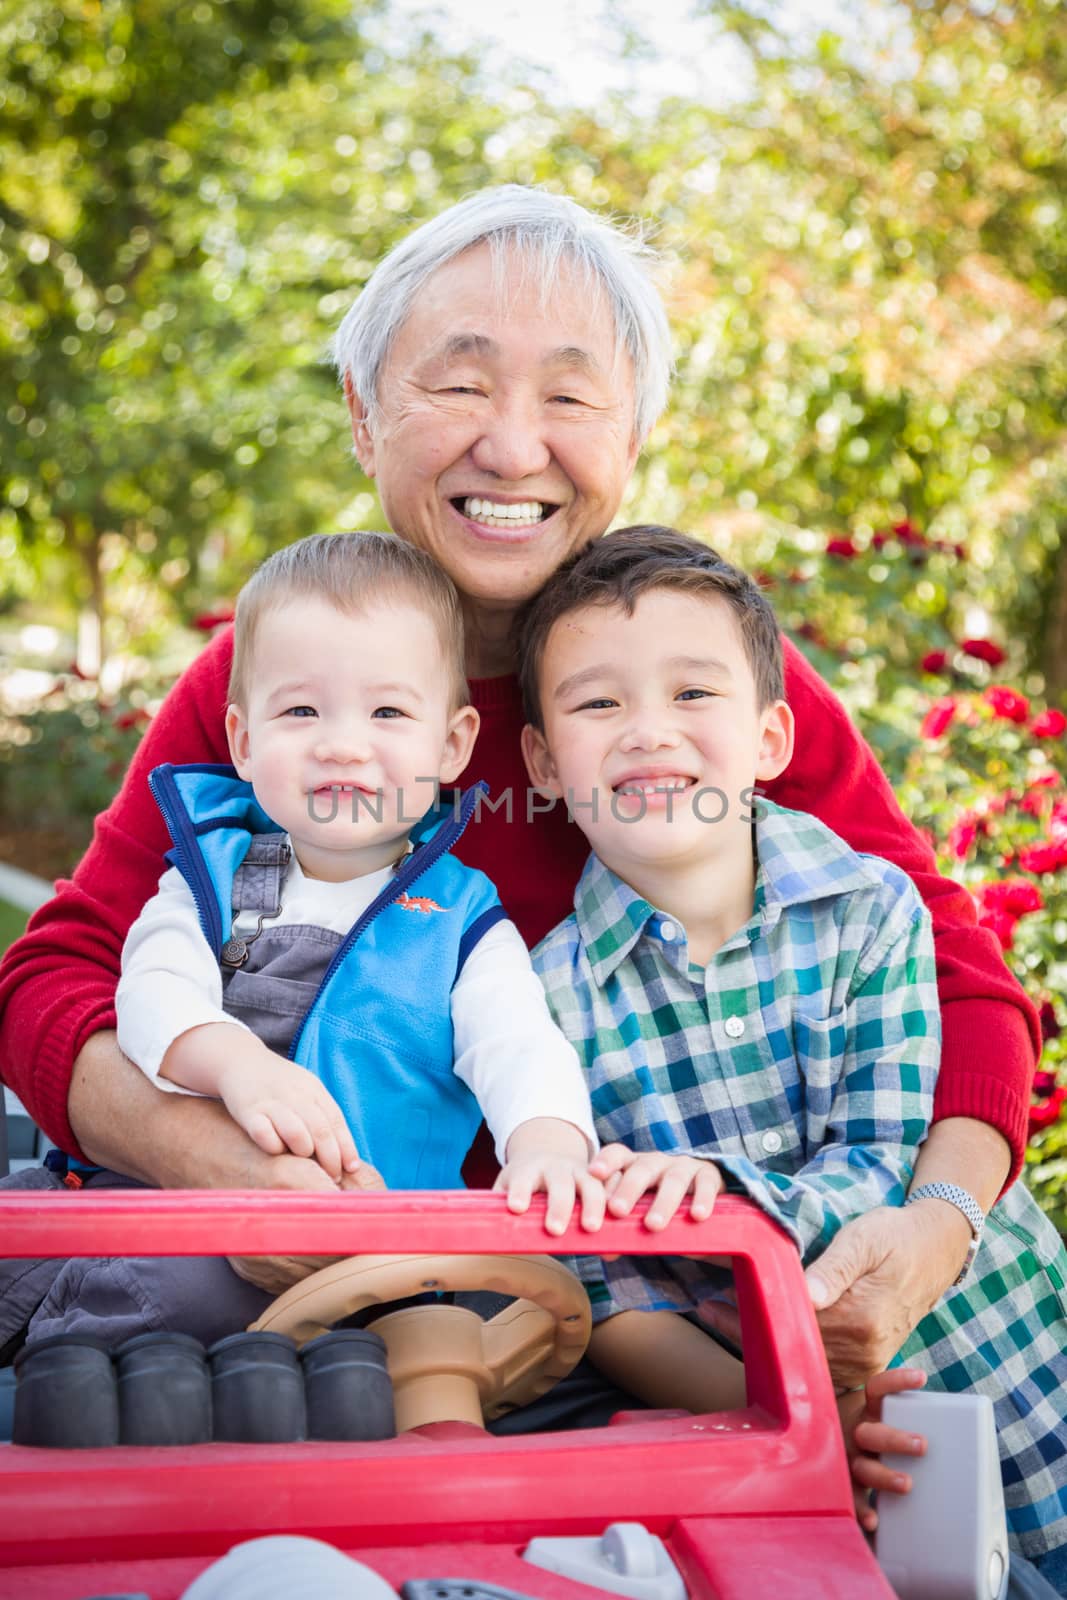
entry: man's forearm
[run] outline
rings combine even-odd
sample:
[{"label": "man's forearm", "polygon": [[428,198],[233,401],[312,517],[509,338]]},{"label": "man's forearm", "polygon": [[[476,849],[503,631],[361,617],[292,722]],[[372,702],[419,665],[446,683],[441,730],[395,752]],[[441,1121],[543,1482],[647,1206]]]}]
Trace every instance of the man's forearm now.
[{"label": "man's forearm", "polygon": [[[81,1149],[90,1160],[157,1187],[288,1187],[292,1163],[312,1168],[314,1163],[288,1158],[285,1179],[276,1159],[264,1154],[233,1121],[220,1102],[161,1091],[120,1052],[115,1033],[104,1031],[91,1036],[75,1060],[69,1096],[69,1117]],[[318,1186],[309,1172],[307,1187]]]},{"label": "man's forearm", "polygon": [[972,1194],[984,1212],[988,1212],[1000,1194],[1011,1166],[1011,1147],[998,1131],[985,1123],[966,1117],[951,1117],[934,1123],[917,1159],[912,1188],[935,1182],[957,1185]]}]

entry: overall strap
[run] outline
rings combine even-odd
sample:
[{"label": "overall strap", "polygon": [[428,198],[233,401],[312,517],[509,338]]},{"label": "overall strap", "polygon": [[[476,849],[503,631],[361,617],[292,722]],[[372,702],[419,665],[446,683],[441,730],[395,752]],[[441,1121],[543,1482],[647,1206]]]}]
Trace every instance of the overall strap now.
[{"label": "overall strap", "polygon": [[282,889],[291,856],[291,848],[284,833],[253,834],[247,854],[234,876],[231,894],[233,914],[230,935],[220,951],[220,963],[226,968],[240,968],[248,961],[248,947],[258,936],[266,919],[278,916],[282,908]]}]

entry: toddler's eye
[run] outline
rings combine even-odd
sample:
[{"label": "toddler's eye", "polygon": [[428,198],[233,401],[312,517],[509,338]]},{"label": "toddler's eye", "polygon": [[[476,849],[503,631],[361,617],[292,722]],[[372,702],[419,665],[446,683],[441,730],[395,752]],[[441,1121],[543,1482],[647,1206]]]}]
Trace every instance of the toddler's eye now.
[{"label": "toddler's eye", "polygon": [[375,709],[371,716],[375,718],[390,719],[400,718],[405,716],[405,712],[394,706],[383,706]]},{"label": "toddler's eye", "polygon": [[284,713],[285,716],[292,717],[316,717],[318,714],[314,707],[306,705],[301,705],[288,708]]}]

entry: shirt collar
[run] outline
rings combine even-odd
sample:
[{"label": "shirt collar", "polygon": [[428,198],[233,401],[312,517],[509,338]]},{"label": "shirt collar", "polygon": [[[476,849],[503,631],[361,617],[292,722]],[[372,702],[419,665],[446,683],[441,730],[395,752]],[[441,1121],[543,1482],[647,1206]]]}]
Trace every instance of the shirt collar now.
[{"label": "shirt collar", "polygon": [[[773,925],[787,906],[832,897],[881,882],[862,856],[816,818],[759,799],[756,832],[758,866],[753,919],[765,927]],[[594,854],[589,857],[574,894],[577,925],[596,982],[604,984],[635,945],[653,918],[678,922],[672,915],[658,910],[622,880]]]}]

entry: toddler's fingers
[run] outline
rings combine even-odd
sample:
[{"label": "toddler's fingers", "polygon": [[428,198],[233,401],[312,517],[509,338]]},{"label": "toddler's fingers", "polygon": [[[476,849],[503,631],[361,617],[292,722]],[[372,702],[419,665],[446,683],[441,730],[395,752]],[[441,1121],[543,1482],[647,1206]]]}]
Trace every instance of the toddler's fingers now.
[{"label": "toddler's fingers", "polygon": [[606,1211],[607,1196],[604,1185],[594,1176],[587,1171],[579,1176],[578,1185],[581,1207],[581,1225],[584,1231],[598,1231],[603,1223]]},{"label": "toddler's fingers", "polygon": [[288,1151],[298,1156],[311,1157],[314,1153],[314,1140],[303,1118],[290,1106],[280,1101],[272,1101],[263,1108]]},{"label": "toddler's fingers", "polygon": [[509,1174],[502,1185],[506,1189],[507,1207],[513,1214],[522,1214],[528,1210],[531,1202],[534,1186],[532,1177],[528,1170],[519,1168],[514,1174]]},{"label": "toddler's fingers", "polygon": [[919,1369],[902,1367],[888,1369],[873,1375],[866,1383],[866,1396],[868,1404],[879,1411],[881,1400],[890,1394],[922,1389],[926,1382],[926,1374]]},{"label": "toddler's fingers", "polygon": [[696,1173],[680,1163],[675,1163],[662,1176],[644,1220],[646,1228],[655,1231],[663,1230],[676,1214],[680,1203],[688,1192]]},{"label": "toddler's fingers", "polygon": [[702,1221],[711,1215],[716,1200],[723,1188],[723,1180],[719,1169],[709,1162],[702,1162],[692,1187],[692,1196],[690,1204],[690,1214],[694,1220]]},{"label": "toddler's fingers", "polygon": [[315,1128],[314,1134],[315,1158],[320,1166],[333,1178],[335,1182],[339,1182],[344,1170],[338,1140],[331,1129]]},{"label": "toddler's fingers", "polygon": [[643,1154],[636,1157],[622,1175],[610,1195],[607,1207],[614,1216],[625,1216],[631,1212],[636,1201],[650,1189],[657,1185],[663,1173],[663,1159]]},{"label": "toddler's fingers", "polygon": [[547,1231],[555,1235],[559,1235],[566,1231],[574,1211],[576,1186],[573,1173],[556,1173],[546,1177],[545,1184],[547,1198],[545,1225]]},{"label": "toddler's fingers", "polygon": [[276,1129],[269,1116],[264,1113],[258,1112],[249,1115],[243,1122],[244,1129],[251,1139],[267,1154],[276,1155],[283,1154],[288,1147]]}]

